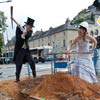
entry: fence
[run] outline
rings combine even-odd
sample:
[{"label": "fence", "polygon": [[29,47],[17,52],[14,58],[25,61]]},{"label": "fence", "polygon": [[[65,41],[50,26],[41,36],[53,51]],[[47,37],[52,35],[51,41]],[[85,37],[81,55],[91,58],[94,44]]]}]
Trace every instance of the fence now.
[{"label": "fence", "polygon": [[[66,66],[70,64],[70,68],[72,68],[73,65],[71,64],[73,64],[72,61],[74,62],[77,58],[77,54],[82,54],[82,55],[86,54],[84,55],[88,54],[87,55],[91,53],[87,52],[68,52],[67,54],[71,54],[70,55],[70,59],[71,63],[66,61],[67,60],[62,57],[62,56],[66,55],[66,53],[67,52],[58,52],[54,53],[50,53],[50,55],[55,55],[54,58],[54,73],[56,69],[57,71],[57,69],[61,68],[59,69],[64,68],[69,66]],[[96,49],[95,48],[93,55],[91,55],[91,57],[93,61],[94,67],[96,71],[97,74],[100,74],[100,65],[99,67],[100,63],[100,55],[98,55],[98,53]],[[84,63],[85,63],[85,62],[84,61]]]},{"label": "fence", "polygon": [[[14,65],[8,65],[10,66],[6,65],[4,67],[0,67],[0,72],[4,72],[2,73],[4,74],[0,75],[0,80],[4,79],[13,78],[15,77],[15,73],[16,69]],[[38,68],[36,65],[36,70],[38,74],[39,75],[46,74],[50,73],[50,74],[54,73],[54,66],[55,68],[54,64],[55,66],[54,62],[55,63],[53,58],[53,62],[52,60],[51,65],[50,64],[44,65],[46,64],[41,64],[39,65],[38,63]],[[28,64],[24,65],[23,66],[21,74],[21,77],[25,77],[26,76],[30,77],[31,76],[31,72],[30,68]],[[99,68],[100,62],[100,56],[98,57],[99,56],[94,56],[93,63],[94,61],[94,64],[97,74],[100,74],[100,66]],[[75,53],[75,52],[71,54],[72,56],[71,60],[73,60],[74,61],[77,57]],[[62,55],[66,53],[59,53],[57,54],[62,54]],[[59,58],[57,62],[62,62],[64,61],[59,61]],[[64,64],[66,61],[65,59]],[[54,55],[53,53],[52,55]],[[47,67],[44,67],[45,66]]]}]

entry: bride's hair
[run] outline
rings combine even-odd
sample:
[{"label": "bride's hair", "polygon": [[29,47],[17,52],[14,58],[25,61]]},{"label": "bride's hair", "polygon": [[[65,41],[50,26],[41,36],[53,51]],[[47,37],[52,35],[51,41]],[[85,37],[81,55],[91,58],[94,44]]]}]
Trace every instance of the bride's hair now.
[{"label": "bride's hair", "polygon": [[84,42],[85,41],[86,35],[87,33],[88,35],[87,29],[82,26],[79,27],[79,28],[85,31],[83,37]]},{"label": "bride's hair", "polygon": [[85,31],[83,37],[84,42],[86,38],[86,34],[89,34],[87,33],[89,32]]}]

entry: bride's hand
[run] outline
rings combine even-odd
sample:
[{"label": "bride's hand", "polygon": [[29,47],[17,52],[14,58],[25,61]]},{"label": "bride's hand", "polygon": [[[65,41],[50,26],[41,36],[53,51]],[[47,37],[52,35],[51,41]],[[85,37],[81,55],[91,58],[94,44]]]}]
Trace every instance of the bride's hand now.
[{"label": "bride's hand", "polygon": [[70,61],[68,52],[67,50],[66,59],[68,61],[69,61],[69,59]]},{"label": "bride's hand", "polygon": [[92,50],[88,52],[90,53],[88,54],[93,54],[94,51]]}]

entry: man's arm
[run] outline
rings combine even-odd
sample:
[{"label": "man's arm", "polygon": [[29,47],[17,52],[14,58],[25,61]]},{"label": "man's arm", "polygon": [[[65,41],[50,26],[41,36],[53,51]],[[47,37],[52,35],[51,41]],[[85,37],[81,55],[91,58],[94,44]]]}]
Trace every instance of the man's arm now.
[{"label": "man's arm", "polygon": [[17,25],[16,30],[16,39],[19,39],[17,40],[22,39],[21,36],[23,33]]},{"label": "man's arm", "polygon": [[16,39],[17,45],[21,45],[21,47],[24,42],[26,40],[23,38],[22,37],[23,32],[22,32],[18,26],[17,25],[16,32]]},{"label": "man's arm", "polygon": [[27,39],[31,37],[33,31],[31,29],[30,32],[29,30],[25,36],[25,39]]}]

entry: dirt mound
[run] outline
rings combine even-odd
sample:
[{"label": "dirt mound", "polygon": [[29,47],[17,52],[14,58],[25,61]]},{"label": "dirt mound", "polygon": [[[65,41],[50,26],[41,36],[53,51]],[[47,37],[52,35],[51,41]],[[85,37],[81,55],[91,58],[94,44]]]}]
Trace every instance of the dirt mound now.
[{"label": "dirt mound", "polygon": [[[19,96],[20,90],[20,85],[17,83],[13,81],[15,80],[7,80],[5,81],[0,81],[0,100],[6,100],[7,97],[8,98],[13,98],[15,100],[24,100]],[[22,78],[22,83],[25,83],[26,79],[27,78],[23,79]],[[4,97],[5,99],[3,99]]]},{"label": "dirt mound", "polygon": [[69,99],[73,97],[81,98],[81,99],[83,98],[83,100],[84,100],[84,98],[88,98],[91,99],[95,98],[99,98],[100,100],[100,95],[99,90],[100,92],[100,86],[88,83],[89,82],[84,81],[81,79],[77,77],[68,75],[69,74],[61,73],[57,73],[54,75],[48,75],[37,87],[32,90],[28,90],[27,92],[29,93],[29,91],[31,95],[34,95],[38,97],[43,97],[49,100],[52,99],[57,100],[55,99],[60,100],[67,100],[69,97]]},{"label": "dirt mound", "polygon": [[21,91],[23,91],[23,94],[27,94],[28,97],[31,96],[35,96],[41,98],[45,98],[45,100],[98,100],[96,99],[100,100],[100,86],[95,84],[91,84],[77,77],[73,76],[64,73],[60,73],[60,72],[53,75],[45,75],[40,77],[33,80],[33,79],[28,80],[25,78],[26,79],[22,79],[20,83],[16,83],[12,81],[14,80],[0,82],[0,92],[5,94],[5,95],[9,97],[14,98],[14,100],[29,100],[29,98],[24,98],[20,94]]}]

